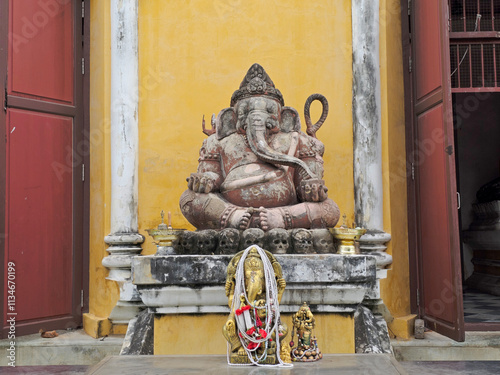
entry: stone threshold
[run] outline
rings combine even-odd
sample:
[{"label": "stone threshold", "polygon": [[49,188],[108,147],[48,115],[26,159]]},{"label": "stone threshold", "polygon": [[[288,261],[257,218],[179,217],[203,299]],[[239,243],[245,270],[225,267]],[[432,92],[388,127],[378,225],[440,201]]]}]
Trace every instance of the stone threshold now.
[{"label": "stone threshold", "polygon": [[[42,338],[39,334],[35,334],[18,337],[15,340],[16,354],[16,366],[79,365],[93,365],[97,363],[107,356],[119,354],[123,343],[124,335],[113,335],[98,339],[93,338],[85,333],[82,329],[73,331],[57,330],[59,336],[54,338]],[[4,339],[0,341],[0,351],[5,354],[10,347],[10,340]],[[7,366],[8,358],[4,354],[0,358],[0,366]]]},{"label": "stone threshold", "polygon": [[416,339],[406,340],[392,339],[391,342],[395,356],[398,361],[497,361],[500,359],[500,332],[466,332],[464,342],[458,342],[432,331],[426,331],[424,339]]}]

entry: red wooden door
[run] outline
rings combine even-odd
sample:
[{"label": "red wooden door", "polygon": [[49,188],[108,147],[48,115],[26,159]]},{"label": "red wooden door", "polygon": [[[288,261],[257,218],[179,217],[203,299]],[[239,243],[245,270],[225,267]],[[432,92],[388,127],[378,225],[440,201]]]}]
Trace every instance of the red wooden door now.
[{"label": "red wooden door", "polygon": [[420,315],[424,318],[428,327],[458,341],[464,341],[464,331],[457,199],[450,77],[447,1],[425,0],[412,1],[411,21],[412,63],[413,100],[414,154],[416,203],[417,213],[418,291],[417,296]]},{"label": "red wooden door", "polygon": [[[5,179],[1,182],[5,200],[3,218],[5,230],[3,263],[5,275],[14,274],[14,284],[3,281],[2,331],[4,336],[10,328],[7,320],[15,316],[16,336],[39,331],[75,327],[81,324],[82,257],[83,189],[82,174],[83,150],[77,150],[82,144],[83,117],[82,92],[82,29],[81,2],[71,1],[1,0],[0,7],[3,28],[1,38],[6,40],[1,61],[2,83],[5,82],[3,126],[5,132],[6,146],[1,161],[5,168]],[[15,284],[15,294],[11,291]]]}]

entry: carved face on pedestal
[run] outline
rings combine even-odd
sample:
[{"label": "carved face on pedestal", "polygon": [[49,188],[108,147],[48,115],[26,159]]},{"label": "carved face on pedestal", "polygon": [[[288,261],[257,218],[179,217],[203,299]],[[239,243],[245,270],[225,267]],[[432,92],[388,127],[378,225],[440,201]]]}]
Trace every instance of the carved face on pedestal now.
[{"label": "carved face on pedestal", "polygon": [[314,251],[311,231],[305,229],[299,228],[301,229],[296,229],[292,231],[292,241],[293,245],[294,253],[299,254],[310,254],[314,253]]},{"label": "carved face on pedestal", "polygon": [[267,232],[266,236],[267,250],[274,254],[285,254],[288,252],[290,245],[290,240],[288,231],[284,229],[280,228],[276,228]]},{"label": "carved face on pedestal", "polygon": [[314,248],[317,253],[320,254],[334,253],[333,237],[328,229],[316,229],[312,230],[311,229],[312,235]]},{"label": "carved face on pedestal", "polygon": [[196,252],[195,249],[195,233],[190,231],[184,231],[181,235],[179,241],[180,248],[179,253],[182,254],[193,254]]},{"label": "carved face on pedestal", "polygon": [[245,230],[242,235],[242,238],[240,242],[240,249],[243,250],[247,248],[252,245],[257,245],[262,248],[264,247],[264,242],[265,232],[262,230],[258,228],[251,228]]},{"label": "carved face on pedestal", "polygon": [[232,228],[227,228],[222,230],[218,234],[218,244],[217,253],[222,254],[235,254],[238,250],[240,238],[240,234],[239,230]]},{"label": "carved face on pedestal", "polygon": [[217,245],[217,231],[213,230],[205,230],[201,231],[195,232],[196,236],[196,245],[197,253],[207,255],[214,253]]}]

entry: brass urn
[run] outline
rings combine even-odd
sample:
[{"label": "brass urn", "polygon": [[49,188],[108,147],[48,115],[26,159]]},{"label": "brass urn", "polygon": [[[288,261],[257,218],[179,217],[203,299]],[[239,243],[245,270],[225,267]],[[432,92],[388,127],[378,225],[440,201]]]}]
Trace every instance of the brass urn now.
[{"label": "brass urn", "polygon": [[146,230],[151,237],[153,237],[153,242],[157,245],[157,249],[156,256],[170,255],[175,254],[175,250],[173,246],[173,242],[186,230],[184,229],[173,229],[171,225],[171,214],[172,213],[168,212],[168,225],[164,223],[164,213],[162,209],[161,214],[162,223],[158,225],[158,228],[148,229]]},{"label": "brass urn", "polygon": [[338,254],[347,255],[351,255],[359,253],[356,249],[355,241],[359,240],[362,235],[366,233],[366,229],[360,228],[348,228],[346,224],[346,216],[344,213],[343,218],[344,220],[343,225],[337,228],[330,228],[330,231],[335,239],[339,240],[340,244],[338,250]]}]

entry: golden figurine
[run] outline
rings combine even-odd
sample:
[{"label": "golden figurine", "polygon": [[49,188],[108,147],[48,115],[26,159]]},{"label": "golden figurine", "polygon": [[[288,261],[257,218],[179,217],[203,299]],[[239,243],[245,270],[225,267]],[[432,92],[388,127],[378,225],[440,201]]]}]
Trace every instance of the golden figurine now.
[{"label": "golden figurine", "polygon": [[297,336],[298,340],[297,345],[294,349],[294,341],[289,342],[292,348],[291,353],[292,360],[299,362],[309,362],[316,361],[322,358],[322,354],[317,345],[317,340],[313,333],[315,326],[315,319],[306,302],[304,302],[297,312],[292,317],[293,330],[292,331],[292,341],[295,335],[295,329],[297,332]]},{"label": "golden figurine", "polygon": [[230,345],[229,364],[269,364],[276,365],[286,363],[280,358],[283,354],[286,358],[286,348],[281,347],[277,352],[276,336],[281,344],[288,333],[287,326],[280,322],[279,306],[286,284],[283,278],[281,266],[271,253],[255,245],[238,253],[233,257],[228,266],[225,290],[231,312],[227,321],[223,328],[223,334]]}]

